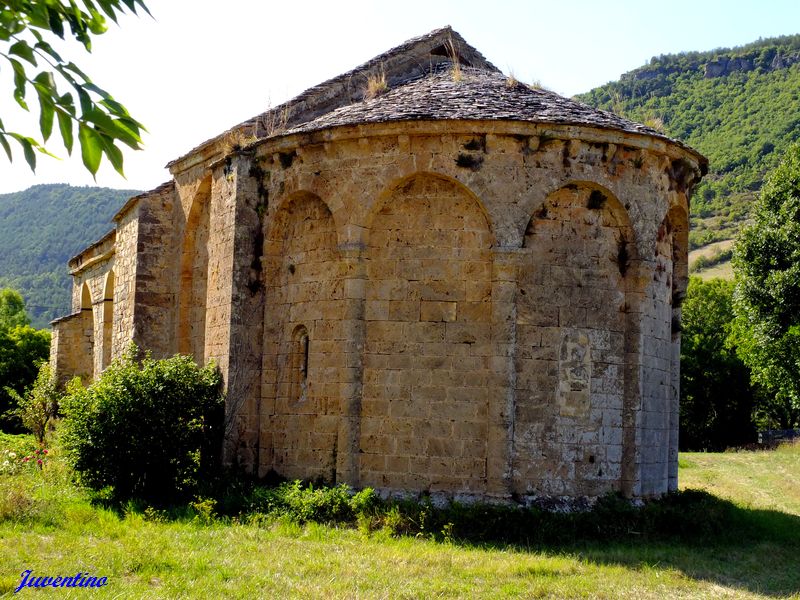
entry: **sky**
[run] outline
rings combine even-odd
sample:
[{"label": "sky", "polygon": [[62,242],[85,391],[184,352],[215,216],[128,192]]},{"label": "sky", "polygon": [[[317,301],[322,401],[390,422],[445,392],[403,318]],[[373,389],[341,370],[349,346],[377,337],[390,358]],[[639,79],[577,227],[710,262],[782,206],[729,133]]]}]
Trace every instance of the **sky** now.
[{"label": "sky", "polygon": [[[535,82],[568,97],[616,79],[660,54],[738,46],[765,37],[800,33],[800,3],[796,0],[603,0],[482,0],[404,0],[397,2],[334,0],[325,1],[211,0],[145,0],[154,17],[127,15],[94,41],[91,55],[74,43],[53,44],[64,55],[75,62],[147,127],[144,151],[125,151],[125,180],[104,161],[95,181],[81,163],[79,148],[69,157],[56,133],[47,146],[60,160],[40,156],[36,173],[31,172],[17,147],[13,164],[0,153],[0,193],[19,191],[38,183],[62,183],[142,190],[151,189],[171,178],[164,165],[208,139],[314,85],[350,69],[410,38],[449,24],[499,68],[525,82]],[[0,60],[0,114],[7,130],[22,131],[37,138],[38,109],[27,115],[12,100],[8,65]]]}]

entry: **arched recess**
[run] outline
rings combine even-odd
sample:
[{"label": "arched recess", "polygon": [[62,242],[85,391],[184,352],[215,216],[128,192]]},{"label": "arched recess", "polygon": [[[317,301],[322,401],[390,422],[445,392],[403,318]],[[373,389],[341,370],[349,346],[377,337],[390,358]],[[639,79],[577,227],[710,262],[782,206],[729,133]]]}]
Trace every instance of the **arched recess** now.
[{"label": "arched recess", "polygon": [[82,337],[81,347],[79,350],[81,357],[79,360],[80,364],[80,375],[85,377],[88,380],[92,380],[94,376],[94,356],[95,344],[94,327],[93,304],[91,292],[88,282],[84,282],[81,289],[80,318]]},{"label": "arched recess", "polygon": [[549,194],[528,221],[521,251],[516,294],[515,413],[512,464],[515,492],[560,495],[599,495],[622,488],[623,416],[626,399],[625,362],[628,349],[628,296],[639,266],[633,229],[625,208],[609,190],[589,182],[572,182]]},{"label": "arched recess", "polygon": [[272,467],[284,477],[335,481],[337,444],[343,388],[348,379],[344,348],[349,341],[342,323],[347,317],[347,304],[344,295],[344,272],[337,248],[336,227],[329,207],[315,194],[301,192],[293,195],[277,210],[267,224],[264,252],[265,298],[265,326],[262,411],[262,434],[259,446],[272,449]]},{"label": "arched recess", "polygon": [[190,355],[201,364],[205,362],[205,339],[208,269],[208,244],[210,229],[210,210],[211,178],[207,177],[202,182],[191,205],[185,229],[181,260],[178,331],[178,348],[180,353]]},{"label": "arched recess", "polygon": [[681,307],[688,285],[688,235],[689,231],[688,208],[684,205],[673,205],[668,212],[658,231],[656,251],[657,260],[669,259],[670,270],[666,271],[667,263],[664,263],[665,270],[669,275],[669,280],[668,284],[671,292],[673,309]]},{"label": "arched recess", "polygon": [[115,275],[113,269],[107,274],[104,288],[103,303],[103,337],[102,360],[102,369],[104,369],[110,364],[112,356],[113,323],[114,303],[114,297]]},{"label": "arched recess", "polygon": [[496,244],[496,238],[494,234],[491,217],[480,198],[470,189],[457,179],[441,173],[425,171],[420,171],[411,174],[405,175],[389,183],[377,197],[375,202],[370,206],[365,218],[366,227],[363,242],[368,248],[371,244],[370,236],[374,228],[375,220],[387,210],[387,203],[393,202],[393,198],[403,194],[418,185],[420,181],[425,180],[432,182],[439,182],[439,185],[448,184],[465,196],[469,198],[474,208],[484,218],[480,222],[482,227],[488,228],[491,247]]},{"label": "arched recess", "polygon": [[480,492],[486,489],[488,416],[490,398],[503,397],[503,388],[492,374],[492,232],[483,206],[473,193],[455,180],[422,172],[388,188],[374,212],[367,244],[364,367],[361,430],[361,484],[385,488]]},{"label": "arched recess", "polygon": [[652,430],[649,436],[660,441],[655,447],[646,450],[651,456],[644,456],[653,464],[661,464],[660,474],[666,481],[653,481],[645,492],[656,493],[677,489],[680,386],[680,337],[681,305],[685,297],[688,284],[688,208],[682,201],[671,206],[658,231],[656,242],[656,267],[653,281],[654,291],[651,310],[654,322],[661,325],[661,335],[656,336],[652,343],[664,346],[656,351],[661,355],[669,357],[667,374],[656,374],[648,379],[664,383],[645,397],[651,399],[644,407],[647,415],[651,415],[650,422],[645,423],[645,427]]}]

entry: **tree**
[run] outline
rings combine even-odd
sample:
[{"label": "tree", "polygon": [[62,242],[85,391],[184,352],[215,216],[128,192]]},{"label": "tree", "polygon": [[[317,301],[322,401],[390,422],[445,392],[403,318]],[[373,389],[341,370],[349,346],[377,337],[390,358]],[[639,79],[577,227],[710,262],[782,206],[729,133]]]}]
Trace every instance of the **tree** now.
[{"label": "tree", "polygon": [[682,308],[680,438],[681,450],[721,451],[729,447],[742,446],[755,441],[755,427],[753,423],[753,414],[756,406],[757,394],[750,384],[750,372],[736,353],[736,348],[728,341],[734,318],[732,302],[733,282],[716,279],[705,282],[698,278],[691,278]]},{"label": "tree", "polygon": [[32,432],[40,446],[44,445],[48,426],[57,413],[59,404],[60,394],[58,390],[58,382],[49,364],[45,362],[41,364],[36,378],[31,388],[27,390],[23,396],[10,388],[6,388],[6,391],[17,404],[17,408],[11,412],[19,417],[24,427]]},{"label": "tree", "polygon": [[800,141],[789,148],[780,164],[769,176],[753,209],[753,223],[744,229],[736,244],[733,259],[736,282],[734,307],[736,315],[735,334],[741,357],[751,370],[754,380],[772,395],[773,399],[765,409],[767,424],[784,428],[800,426]]},{"label": "tree", "polygon": [[66,60],[53,47],[54,36],[64,40],[66,26],[71,36],[91,53],[92,36],[103,34],[107,28],[106,17],[116,22],[119,15],[128,10],[135,13],[138,7],[148,12],[143,0],[6,0],[0,8],[0,55],[12,69],[14,82],[13,98],[22,109],[29,111],[27,94],[32,88],[38,99],[41,142],[26,134],[9,130],[0,118],[0,145],[12,161],[11,139],[21,146],[25,159],[33,171],[36,165],[36,151],[50,155],[44,145],[50,137],[56,122],[66,151],[71,155],[76,127],[84,165],[94,176],[104,155],[119,173],[123,175],[123,157],[118,142],[135,149],[140,149],[143,126],[130,115],[125,107],[92,81],[74,62]]},{"label": "tree", "polygon": [[0,415],[3,419],[0,423],[3,429],[20,430],[19,418],[8,412],[15,407],[16,401],[9,393],[9,389],[20,394],[34,382],[40,364],[48,358],[50,346],[50,332],[45,330],[37,330],[29,326],[30,320],[26,312],[23,298],[17,291],[10,289],[0,289]]},{"label": "tree", "polygon": [[0,290],[0,330],[7,330],[17,326],[22,326],[29,325],[30,321],[26,312],[24,301],[20,293],[13,289],[5,288]]}]

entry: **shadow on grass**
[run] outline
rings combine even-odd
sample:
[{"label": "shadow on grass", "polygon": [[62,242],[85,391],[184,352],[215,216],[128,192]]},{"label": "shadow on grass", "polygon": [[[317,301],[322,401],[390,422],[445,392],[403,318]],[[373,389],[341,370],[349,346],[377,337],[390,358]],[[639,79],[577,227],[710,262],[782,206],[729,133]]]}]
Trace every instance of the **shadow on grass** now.
[{"label": "shadow on grass", "polygon": [[663,535],[647,536],[637,539],[575,543],[567,547],[568,551],[593,563],[604,565],[615,565],[641,570],[655,567],[675,570],[692,579],[708,581],[723,586],[771,596],[786,597],[800,593],[800,517],[777,511],[742,508],[724,500],[717,499],[717,503],[729,505],[729,520],[724,529],[715,534],[687,535]]},{"label": "shadow on grass", "polygon": [[632,569],[675,569],[690,578],[757,593],[780,596],[800,593],[800,517],[784,512],[745,508],[701,490],[682,490],[637,507],[618,495],[601,497],[590,511],[565,513],[516,506],[454,503],[445,507],[435,506],[428,496],[418,501],[388,501],[379,499],[371,489],[354,494],[347,486],[314,486],[291,481],[266,486],[242,484],[241,480],[218,495],[218,512],[259,523],[259,516],[277,516],[297,521],[355,525],[368,530],[388,528],[396,535],[417,536],[469,546],[568,553],[599,565],[617,565]]},{"label": "shadow on grass", "polygon": [[[485,549],[535,550],[577,557],[598,565],[614,565],[635,570],[667,569],[680,572],[688,578],[710,582],[725,587],[773,596],[786,596],[800,593],[800,516],[777,511],[746,508],[699,490],[683,490],[636,507],[616,495],[602,497],[590,511],[565,513],[515,506],[455,503],[441,508],[424,496],[420,501],[383,501],[370,489],[355,494],[346,486],[314,486],[293,481],[270,486],[237,482],[190,504],[158,510],[141,503],[129,502],[121,506],[95,495],[95,503],[117,511],[123,517],[134,512],[154,522],[191,521],[199,525],[236,521],[269,527],[277,519],[287,519],[297,523],[314,522],[357,527],[365,531],[388,529],[396,536],[408,535]],[[11,510],[6,519],[44,522],[41,518]]]},{"label": "shadow on grass", "polygon": [[463,546],[563,553],[600,565],[611,565],[640,570],[656,568],[675,570],[692,579],[712,582],[718,585],[766,595],[784,597],[800,593],[800,517],[778,511],[744,508],[703,491],[687,490],[650,503],[639,509],[632,508],[620,499],[612,497],[602,499],[593,511],[575,514],[558,514],[523,511],[515,531],[501,533],[509,524],[504,518],[497,521],[493,531],[490,513],[488,522],[480,523],[482,507],[465,507],[461,510],[472,515],[457,526],[452,520],[436,538],[448,537]]},{"label": "shadow on grass", "polygon": [[382,501],[369,489],[352,496],[346,486],[329,487],[304,485],[299,482],[286,482],[272,487],[256,487],[222,495],[221,512],[233,515],[279,515],[299,522],[312,521],[335,524],[357,524],[362,530],[388,528],[396,535],[417,536],[469,546],[568,553],[597,564],[622,566],[634,569],[674,569],[691,578],[758,593],[783,596],[800,593],[800,516],[776,511],[745,508],[701,490],[686,490],[672,493],[636,508],[619,496],[611,495],[601,498],[590,511],[565,513],[515,506],[454,503],[444,507],[435,506],[429,497],[416,501]]}]

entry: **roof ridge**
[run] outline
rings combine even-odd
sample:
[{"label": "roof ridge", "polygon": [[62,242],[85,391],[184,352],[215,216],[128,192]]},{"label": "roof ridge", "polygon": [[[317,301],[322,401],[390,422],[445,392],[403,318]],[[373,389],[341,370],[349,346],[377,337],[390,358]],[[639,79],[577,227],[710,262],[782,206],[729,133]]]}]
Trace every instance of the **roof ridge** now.
[{"label": "roof ridge", "polygon": [[[390,86],[396,86],[427,74],[438,64],[451,61],[446,44],[452,44],[460,63],[494,73],[502,73],[448,24],[422,35],[408,40],[372,58],[348,71],[308,88],[293,98],[251,118],[204,142],[186,154],[168,163],[167,168],[201,151],[234,131],[257,138],[270,137],[278,130],[283,131],[301,126],[335,110],[363,99],[368,74],[381,66]],[[357,81],[361,77],[365,78],[363,82]]]}]

